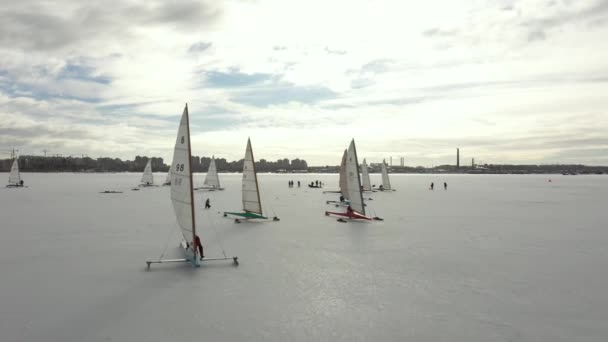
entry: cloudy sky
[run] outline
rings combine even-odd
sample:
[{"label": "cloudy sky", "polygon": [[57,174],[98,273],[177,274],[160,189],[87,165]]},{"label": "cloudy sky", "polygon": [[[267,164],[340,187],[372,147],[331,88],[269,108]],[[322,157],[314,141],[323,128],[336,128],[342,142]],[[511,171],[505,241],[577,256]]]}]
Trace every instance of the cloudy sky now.
[{"label": "cloudy sky", "polygon": [[0,11],[0,150],[16,146],[22,155],[50,153],[131,158],[137,155],[160,156],[170,160],[178,122],[185,102],[190,106],[194,155],[241,159],[249,135],[257,159],[304,158],[312,165],[338,164],[351,138],[356,138],[359,156],[372,162],[405,156],[407,165],[433,165],[455,162],[455,148],[460,146],[462,157],[490,163],[579,163],[608,165],[608,0],[575,0],[343,1],[228,0],[224,1],[15,1],[1,0]]}]

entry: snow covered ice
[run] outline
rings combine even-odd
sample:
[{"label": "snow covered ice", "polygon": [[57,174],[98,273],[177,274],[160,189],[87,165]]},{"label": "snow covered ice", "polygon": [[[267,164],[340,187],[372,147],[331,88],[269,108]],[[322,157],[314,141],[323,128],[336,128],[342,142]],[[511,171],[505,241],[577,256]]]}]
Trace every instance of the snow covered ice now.
[{"label": "snow covered ice", "polygon": [[[341,223],[323,214],[327,210],[343,210],[325,204],[325,200],[337,200],[339,194],[325,194],[321,191],[339,186],[337,175],[258,174],[264,214],[281,217],[279,222],[245,222],[238,224],[220,213],[241,210],[241,174],[219,174],[226,191],[195,191],[197,227],[208,257],[237,255],[241,264],[236,268],[230,261],[205,264],[197,270],[186,263],[155,265],[148,272],[144,261],[158,258],[167,245],[166,257],[182,257],[177,246],[180,236],[169,197],[169,186],[130,191],[140,181],[141,173],[99,174],[22,174],[27,189],[0,189],[0,341],[147,341],[605,341],[608,335],[608,247],[606,197],[608,185],[607,176],[512,175],[390,175],[395,192],[364,193],[370,214],[380,216],[384,221]],[[326,189],[309,189],[308,182],[321,179]],[[203,184],[204,174],[195,174],[195,187]],[[381,184],[380,174],[371,174],[372,184]],[[123,194],[99,194],[105,190],[120,190]],[[211,210],[203,210],[205,198],[210,198]],[[155,173],[157,183],[167,174]],[[288,180],[296,181],[295,188],[288,188]],[[432,181],[436,190],[427,190]]]}]

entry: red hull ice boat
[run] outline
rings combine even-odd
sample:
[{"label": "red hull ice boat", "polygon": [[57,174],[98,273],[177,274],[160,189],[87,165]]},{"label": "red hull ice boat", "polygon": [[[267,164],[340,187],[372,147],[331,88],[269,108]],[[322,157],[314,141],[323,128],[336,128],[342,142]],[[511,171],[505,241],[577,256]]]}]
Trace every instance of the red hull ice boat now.
[{"label": "red hull ice boat", "polygon": [[339,212],[334,212],[326,211],[325,214],[327,216],[331,215],[349,218],[350,219],[372,220],[373,219],[363,214],[356,212],[352,210],[346,210],[348,211],[343,213]]}]

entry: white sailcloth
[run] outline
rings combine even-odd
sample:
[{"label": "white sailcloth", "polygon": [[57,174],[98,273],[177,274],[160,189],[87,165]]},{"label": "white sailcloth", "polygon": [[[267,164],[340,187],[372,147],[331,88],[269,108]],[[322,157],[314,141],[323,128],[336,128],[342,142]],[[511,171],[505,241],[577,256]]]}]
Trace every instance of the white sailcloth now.
[{"label": "white sailcloth", "polygon": [[171,168],[171,199],[178,224],[186,241],[192,246],[192,242],[194,238],[195,228],[191,171],[190,144],[189,125],[188,110],[186,105],[181,119],[174,150],[173,161]]},{"label": "white sailcloth", "polygon": [[353,138],[348,149],[348,153],[346,165],[346,175],[347,191],[349,195],[350,204],[352,209],[357,212],[365,215],[365,210],[364,203],[362,195],[360,178],[359,177],[359,166],[357,158],[355,143]]},{"label": "white sailcloth", "polygon": [[371,190],[371,183],[369,174],[368,170],[368,166],[366,162],[366,159],[364,159],[363,162],[361,169],[362,177],[362,181],[363,189],[366,190]]},{"label": "white sailcloth", "polygon": [[342,161],[340,166],[339,181],[339,185],[342,196],[347,200],[349,199],[349,195],[347,190],[346,171],[347,154],[347,150],[345,149],[343,154]]},{"label": "white sailcloth", "polygon": [[212,157],[207,174],[204,181],[204,185],[215,188],[219,188],[221,187],[219,177],[217,171],[215,161]]},{"label": "white sailcloth", "polygon": [[19,184],[21,180],[20,175],[18,164],[18,159],[15,158],[10,171],[9,178],[9,184]]},{"label": "white sailcloth", "polygon": [[248,138],[246,151],[243,168],[242,191],[242,195],[243,209],[247,212],[253,212],[262,215],[262,210],[257,179],[257,175],[255,171],[254,157],[253,154],[250,139]]},{"label": "white sailcloth", "polygon": [[382,185],[384,190],[391,190],[391,186],[388,174],[388,172],[385,159],[383,162],[381,166],[382,178]]},{"label": "white sailcloth", "polygon": [[144,172],[141,179],[141,183],[144,184],[153,184],[153,177],[151,163],[151,159],[149,159],[145,167]]}]

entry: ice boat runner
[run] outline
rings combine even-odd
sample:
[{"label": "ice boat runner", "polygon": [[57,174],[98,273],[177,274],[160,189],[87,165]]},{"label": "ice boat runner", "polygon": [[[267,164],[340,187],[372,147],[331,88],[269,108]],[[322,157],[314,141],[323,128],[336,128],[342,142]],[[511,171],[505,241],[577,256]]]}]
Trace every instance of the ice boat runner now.
[{"label": "ice boat runner", "polygon": [[170,172],[171,174],[171,199],[178,224],[185,240],[179,245],[184,252],[185,258],[181,259],[162,259],[155,261],[147,261],[148,269],[152,263],[185,262],[189,262],[196,267],[200,266],[202,262],[221,260],[232,260],[238,266],[238,258],[225,256],[217,258],[203,258],[199,253],[200,240],[197,234],[195,220],[195,210],[192,184],[191,153],[188,108],[186,104],[180,123],[174,150],[173,161]]},{"label": "ice boat runner", "polygon": [[355,143],[353,138],[348,149],[346,164],[345,187],[345,193],[347,193],[350,204],[347,208],[346,212],[332,212],[326,211],[324,215],[332,215],[354,219],[372,220],[371,217],[366,216],[364,202],[361,189],[361,184],[359,176],[359,166],[357,158]]},{"label": "ice boat runner", "polygon": [[221,186],[216,166],[214,157],[212,157],[209,168],[207,173],[202,187],[193,188],[196,190],[207,190],[211,191],[218,190],[225,190]]},{"label": "ice boat runner", "polygon": [[[268,219],[268,217],[264,216],[262,210],[257,174],[255,170],[255,164],[250,139],[248,139],[243,167],[242,190],[242,194],[243,212],[224,212],[224,216],[231,215],[237,217],[236,222],[240,222],[238,218],[249,219]],[[275,216],[273,220],[278,221],[279,219]]]},{"label": "ice boat runner", "polygon": [[394,189],[392,189],[389,178],[388,173],[387,165],[385,160],[384,159],[381,166],[382,180],[382,184],[378,189],[378,190],[383,191],[397,191]]},{"label": "ice boat runner", "polygon": [[8,184],[7,187],[23,187],[24,182],[23,181],[20,176],[19,168],[18,164],[18,160],[19,159],[15,158],[12,165],[9,176]]}]

